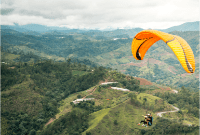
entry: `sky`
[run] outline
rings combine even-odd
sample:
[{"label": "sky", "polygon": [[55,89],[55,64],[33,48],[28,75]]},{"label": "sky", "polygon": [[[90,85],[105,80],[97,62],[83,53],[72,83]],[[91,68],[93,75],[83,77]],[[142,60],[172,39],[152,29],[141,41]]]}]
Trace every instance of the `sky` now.
[{"label": "sky", "polygon": [[85,29],[113,29],[134,28],[139,27],[145,29],[164,29],[182,24],[186,22],[190,22],[199,21],[200,11],[200,7],[199,0],[1,0],[1,25],[12,25],[16,23],[20,25],[33,24],[38,24],[50,26],[55,26],[72,28]]}]

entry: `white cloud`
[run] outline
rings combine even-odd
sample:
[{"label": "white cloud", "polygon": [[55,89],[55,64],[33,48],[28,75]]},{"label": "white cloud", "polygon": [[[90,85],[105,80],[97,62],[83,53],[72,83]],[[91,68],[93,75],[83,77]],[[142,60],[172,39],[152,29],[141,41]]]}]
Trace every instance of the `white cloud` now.
[{"label": "white cloud", "polygon": [[199,0],[167,0],[169,1],[153,0],[149,1],[143,0],[93,0],[76,0],[72,1],[66,0],[25,0],[3,0],[1,6],[2,8],[1,23],[5,25],[16,23],[23,25],[25,24],[34,23],[46,25],[61,26],[65,26],[73,28],[101,28],[101,29],[109,27],[118,28],[129,27],[156,28],[165,28],[184,23],[184,22],[199,21]]}]

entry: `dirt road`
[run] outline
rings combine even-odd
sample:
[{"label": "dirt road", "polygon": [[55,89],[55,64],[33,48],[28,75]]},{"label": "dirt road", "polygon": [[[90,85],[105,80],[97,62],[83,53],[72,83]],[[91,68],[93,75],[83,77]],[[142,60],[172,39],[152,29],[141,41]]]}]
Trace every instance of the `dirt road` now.
[{"label": "dirt road", "polygon": [[179,110],[180,109],[176,107],[172,105],[172,107],[176,110],[171,111],[159,112],[158,111],[157,116],[162,117],[163,112],[164,113],[171,112],[178,112]]}]

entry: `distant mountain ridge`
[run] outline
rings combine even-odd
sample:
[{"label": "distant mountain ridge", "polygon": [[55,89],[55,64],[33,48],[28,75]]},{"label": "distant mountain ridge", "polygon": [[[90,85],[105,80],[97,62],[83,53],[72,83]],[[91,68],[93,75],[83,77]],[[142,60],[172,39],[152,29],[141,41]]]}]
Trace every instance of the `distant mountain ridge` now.
[{"label": "distant mountain ridge", "polygon": [[[115,35],[119,35],[125,34],[130,36],[131,37],[132,37],[138,32],[144,29],[140,28],[126,29],[124,29],[106,30],[108,31],[99,30],[81,29],[72,29],[65,27],[51,26],[47,26],[38,24],[34,24],[20,25],[16,24],[14,25],[1,25],[1,29],[12,29],[21,32],[30,32],[28,33],[36,32],[41,33],[57,31],[57,32],[70,33],[102,33],[98,35],[102,35],[106,36]],[[165,32],[180,31],[199,31],[199,21],[195,21],[197,22],[187,22],[183,24],[176,26],[171,27],[167,29],[160,29],[160,30]]]},{"label": "distant mountain ridge", "polygon": [[171,27],[167,29],[162,30],[160,30],[165,32],[180,31],[199,31],[199,24],[200,22],[198,21],[194,22],[189,22],[176,26]]}]

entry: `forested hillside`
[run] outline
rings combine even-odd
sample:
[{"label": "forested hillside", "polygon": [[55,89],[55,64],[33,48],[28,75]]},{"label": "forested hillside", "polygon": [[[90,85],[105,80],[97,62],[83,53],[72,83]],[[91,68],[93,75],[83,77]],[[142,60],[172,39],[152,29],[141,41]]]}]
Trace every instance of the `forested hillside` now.
[{"label": "forested hillside", "polygon": [[33,64],[28,64],[23,62],[13,63],[12,64],[4,63],[1,64],[1,88],[2,110],[1,114],[2,118],[2,123],[8,123],[3,126],[3,133],[15,134],[27,134],[31,131],[35,132],[43,127],[46,122],[58,112],[59,102],[69,96],[70,94],[85,90],[97,84],[104,77],[106,70],[102,67],[91,68],[85,65],[78,63],[71,63],[70,58],[67,62],[63,63],[55,62],[51,60],[47,61],[38,62]]},{"label": "forested hillside", "polygon": [[[133,58],[130,47],[131,47],[132,37],[124,34],[123,30],[111,31],[111,35],[104,35],[106,34],[98,35],[102,32],[98,31],[92,31],[67,33],[54,31],[52,32],[42,33],[34,35],[30,35],[27,33],[21,33],[17,31],[9,29],[3,29],[1,37],[2,39],[2,51],[18,55],[14,58],[14,61],[22,61],[26,62],[31,61],[39,59],[52,59],[58,61],[66,61],[67,58],[83,60],[86,59],[92,61],[89,64],[94,66],[96,62],[96,64],[111,68],[116,69],[122,73],[147,79],[154,82],[167,85],[174,88],[181,88],[183,85],[192,91],[196,91],[199,86],[198,82],[199,74],[199,57],[198,59],[199,51],[198,47],[199,45],[199,31],[186,31],[182,32],[178,31],[170,32],[183,38],[188,42],[192,49],[194,53],[196,64],[196,70],[194,74],[187,74],[184,70],[176,57],[173,52],[163,41],[159,41],[152,46],[147,52],[145,56],[143,61],[138,61]],[[3,61],[7,58],[6,53],[2,53],[2,57]],[[136,29],[130,32],[136,33],[142,29]],[[86,61],[82,62],[85,63]]]}]

